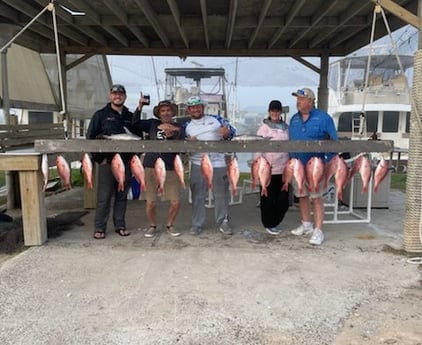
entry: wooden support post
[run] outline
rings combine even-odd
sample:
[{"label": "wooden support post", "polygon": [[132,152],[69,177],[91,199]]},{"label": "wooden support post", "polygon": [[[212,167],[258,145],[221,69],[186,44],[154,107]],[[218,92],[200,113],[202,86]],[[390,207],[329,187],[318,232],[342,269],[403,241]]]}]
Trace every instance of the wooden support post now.
[{"label": "wooden support post", "polygon": [[22,217],[24,236],[24,243],[26,246],[41,245],[47,241],[47,234],[46,211],[43,192],[42,191],[42,178],[40,170],[35,170],[33,171],[20,171],[19,176],[21,193],[22,209]]}]

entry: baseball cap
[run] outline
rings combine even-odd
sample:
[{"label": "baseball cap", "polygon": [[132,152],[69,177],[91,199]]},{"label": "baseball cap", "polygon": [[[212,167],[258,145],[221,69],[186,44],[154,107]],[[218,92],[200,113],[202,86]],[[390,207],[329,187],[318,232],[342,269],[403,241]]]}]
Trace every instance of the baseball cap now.
[{"label": "baseball cap", "polygon": [[126,91],[124,86],[120,84],[115,84],[111,86],[110,92],[114,93],[112,92],[117,92],[126,94]]},{"label": "baseball cap", "polygon": [[301,88],[303,89],[298,89],[297,91],[292,93],[293,96],[299,97],[303,97],[308,98],[312,100],[315,100],[315,96],[313,91],[311,89],[307,88]]},{"label": "baseball cap", "polygon": [[168,100],[163,100],[158,103],[158,105],[153,108],[153,112],[154,116],[159,117],[159,112],[161,107],[166,106],[171,107],[173,114],[174,117],[177,113],[177,105]]},{"label": "baseball cap", "polygon": [[279,111],[283,110],[282,109],[282,103],[280,101],[276,100],[272,100],[269,104],[268,111],[274,110]]},{"label": "baseball cap", "polygon": [[188,98],[187,102],[187,106],[203,105],[205,106],[206,104],[207,103],[198,96],[192,96]]}]

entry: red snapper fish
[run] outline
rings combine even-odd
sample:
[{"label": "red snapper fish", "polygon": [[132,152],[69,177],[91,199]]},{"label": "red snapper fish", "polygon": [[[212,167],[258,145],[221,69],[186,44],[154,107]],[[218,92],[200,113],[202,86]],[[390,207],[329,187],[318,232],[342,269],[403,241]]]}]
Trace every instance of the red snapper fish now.
[{"label": "red snapper fish", "polygon": [[350,181],[353,177],[355,174],[359,172],[362,164],[362,156],[361,154],[358,158],[353,161],[351,168],[349,171],[348,177],[348,181]]},{"label": "red snapper fish", "polygon": [[254,159],[251,165],[251,179],[252,183],[251,186],[253,190],[259,182],[258,174],[259,162],[259,157],[255,159]]},{"label": "red snapper fish", "polygon": [[91,159],[88,153],[84,153],[81,163],[82,163],[82,168],[86,183],[87,183],[87,188],[91,190],[93,189],[93,183],[92,179],[93,173],[93,164]]},{"label": "red snapper fish", "polygon": [[381,159],[377,166],[375,170],[374,177],[374,191],[377,192],[379,187],[379,186],[384,179],[387,175],[389,169],[388,166],[388,162],[383,158],[381,158]]},{"label": "red snapper fish", "polygon": [[49,177],[49,173],[48,158],[47,154],[43,154],[41,160],[41,168],[43,179],[43,189],[41,190],[45,191],[47,187]]},{"label": "red snapper fish", "polygon": [[327,188],[328,184],[328,183],[330,180],[335,174],[337,170],[338,166],[338,162],[340,158],[340,156],[338,155],[334,155],[332,159],[325,164],[325,175],[324,177],[325,179],[324,183],[324,187]]},{"label": "red snapper fish", "polygon": [[162,194],[166,193],[165,192],[164,189],[164,185],[166,177],[166,170],[165,163],[159,156],[155,162],[154,167],[155,176],[158,187],[158,192]]},{"label": "red snapper fish", "polygon": [[186,189],[186,185],[184,179],[184,168],[182,160],[180,156],[180,155],[176,154],[174,158],[174,169],[176,174],[179,179],[180,182],[183,189]]},{"label": "red snapper fish", "polygon": [[298,186],[299,193],[303,193],[303,187],[305,180],[305,169],[302,163],[299,159],[295,158],[291,158],[288,162],[283,172],[283,180],[284,184],[283,185],[282,190],[287,191],[288,191],[288,184],[292,183],[293,178],[295,179]]},{"label": "red snapper fish", "polygon": [[237,193],[237,186],[239,179],[240,175],[240,171],[237,157],[232,157],[229,162],[228,165],[228,177],[231,188],[232,194],[234,197]]},{"label": "red snapper fish", "polygon": [[56,164],[57,170],[59,175],[63,181],[66,189],[68,190],[71,188],[70,175],[70,169],[69,165],[66,160],[62,155],[58,155],[56,159]]},{"label": "red snapper fish", "polygon": [[349,174],[348,168],[343,158],[336,156],[338,157],[336,170],[334,175],[336,188],[337,198],[342,201],[343,194],[342,196],[343,189],[346,184],[348,180],[348,172]]},{"label": "red snapper fish", "polygon": [[208,186],[208,190],[212,188],[213,178],[213,167],[210,159],[208,154],[204,154],[201,159],[201,169],[202,173],[206,180]]},{"label": "red snapper fish", "polygon": [[258,177],[260,184],[262,188],[261,195],[266,196],[268,196],[268,193],[267,188],[270,183],[271,179],[271,166],[269,162],[263,157],[262,156],[258,158]]},{"label": "red snapper fish", "polygon": [[113,157],[111,163],[111,167],[112,173],[118,183],[118,187],[117,190],[122,192],[124,191],[125,177],[125,166],[121,157],[119,153],[116,153]]},{"label": "red snapper fish", "polygon": [[371,163],[368,157],[366,155],[362,157],[361,165],[359,171],[361,177],[362,183],[362,192],[366,192],[368,191],[368,187],[371,176],[372,168]]},{"label": "red snapper fish", "polygon": [[324,164],[321,158],[317,157],[313,157],[307,162],[306,167],[306,179],[309,187],[309,191],[317,193],[320,191],[320,184],[324,177]]},{"label": "red snapper fish", "polygon": [[141,190],[143,193],[146,189],[145,178],[145,171],[143,165],[139,156],[135,154],[134,154],[131,159],[130,166],[131,172],[132,174],[140,185]]}]

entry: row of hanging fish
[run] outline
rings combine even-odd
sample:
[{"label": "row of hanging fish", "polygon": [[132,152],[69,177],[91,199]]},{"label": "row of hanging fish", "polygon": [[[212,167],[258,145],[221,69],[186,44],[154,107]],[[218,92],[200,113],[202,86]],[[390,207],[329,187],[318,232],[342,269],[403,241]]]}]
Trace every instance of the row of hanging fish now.
[{"label": "row of hanging fish", "polygon": [[[237,155],[233,155],[230,159],[227,165],[227,174],[232,195],[235,196],[237,195],[237,186],[240,176],[240,172]],[[202,155],[200,165],[202,173],[206,181],[208,189],[212,189],[213,185],[213,167],[209,155],[206,153]]]},{"label": "row of hanging fish", "polygon": [[[71,189],[71,173],[69,164],[63,156],[59,154],[56,158],[56,166],[58,174],[63,182],[65,187],[67,190]],[[42,191],[46,191],[48,183],[49,177],[49,169],[48,156],[45,154],[43,154],[41,160],[41,167],[43,182],[43,186]]]},{"label": "row of hanging fish", "polygon": [[[113,157],[111,164],[111,168],[113,175],[118,183],[118,191],[124,191],[125,177],[126,175],[125,166],[121,157],[117,152]],[[134,154],[131,159],[130,166],[131,174],[139,184],[142,192],[146,192],[145,175],[145,171],[141,160],[138,155]],[[164,186],[166,178],[166,170],[165,163],[159,156],[154,163],[154,175],[157,186],[158,193],[163,194],[165,193]],[[183,188],[186,188],[184,180],[184,170],[182,161],[179,155],[176,155],[174,159],[174,166],[175,172]]]},{"label": "row of hanging fish", "polygon": [[[362,184],[362,192],[367,192],[373,169],[371,162],[366,154],[360,154],[352,162],[350,168],[341,156],[336,155],[328,162],[324,164],[321,158],[317,157],[312,157],[305,167],[299,159],[293,158],[288,161],[283,172],[283,183],[282,190],[288,191],[288,185],[295,179],[300,193],[303,193],[303,188],[305,183],[311,192],[318,193],[322,184],[325,190],[331,178],[334,177],[338,200],[342,200],[342,196],[343,189],[351,180],[356,173],[360,173]],[[271,179],[271,165],[264,157],[260,156],[253,161],[251,168],[252,189],[259,183],[262,188],[261,194],[267,197],[267,188]],[[377,192],[381,183],[387,175],[389,169],[387,161],[382,157],[374,170],[374,191]]]}]

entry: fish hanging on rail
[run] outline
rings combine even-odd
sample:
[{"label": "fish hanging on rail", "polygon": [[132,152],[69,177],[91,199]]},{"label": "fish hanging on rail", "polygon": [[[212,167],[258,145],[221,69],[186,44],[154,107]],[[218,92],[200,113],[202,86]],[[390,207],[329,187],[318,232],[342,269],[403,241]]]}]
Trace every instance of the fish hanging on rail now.
[{"label": "fish hanging on rail", "polygon": [[118,187],[117,190],[123,192],[125,188],[124,183],[125,185],[125,166],[123,161],[119,153],[116,153],[113,157],[111,163],[111,167],[112,173],[118,183]]},{"label": "fish hanging on rail", "polygon": [[71,189],[71,185],[70,168],[68,163],[65,158],[61,155],[58,155],[56,159],[56,165],[58,173],[60,177],[64,183],[64,185],[67,190]]}]

